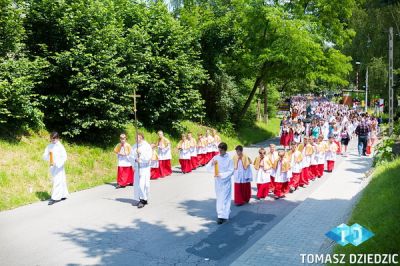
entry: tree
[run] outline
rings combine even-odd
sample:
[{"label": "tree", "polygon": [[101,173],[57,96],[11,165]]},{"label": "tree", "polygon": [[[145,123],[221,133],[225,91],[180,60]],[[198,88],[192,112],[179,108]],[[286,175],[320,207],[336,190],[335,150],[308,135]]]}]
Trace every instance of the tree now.
[{"label": "tree", "polygon": [[34,92],[34,87],[41,82],[43,71],[46,67],[47,63],[39,58],[28,59],[25,54],[23,40],[25,37],[25,32],[22,23],[22,16],[24,9],[20,1],[0,0],[0,34],[2,37],[0,39],[0,130],[12,135],[22,133],[30,129],[40,129],[43,125],[42,119],[43,115],[39,109],[37,96]]}]

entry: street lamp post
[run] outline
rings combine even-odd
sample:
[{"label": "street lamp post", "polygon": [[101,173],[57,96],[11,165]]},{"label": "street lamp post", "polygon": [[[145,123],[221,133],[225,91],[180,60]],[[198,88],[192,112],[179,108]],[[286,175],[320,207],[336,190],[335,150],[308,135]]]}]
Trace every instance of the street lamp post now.
[{"label": "street lamp post", "polygon": [[358,90],[359,86],[359,67],[361,64],[362,63],[357,61],[356,63],[357,67],[356,76],[356,90]]},{"label": "street lamp post", "polygon": [[365,113],[369,112],[368,111],[368,66],[366,69],[366,78],[365,83],[366,81],[365,87],[366,91],[365,92]]}]

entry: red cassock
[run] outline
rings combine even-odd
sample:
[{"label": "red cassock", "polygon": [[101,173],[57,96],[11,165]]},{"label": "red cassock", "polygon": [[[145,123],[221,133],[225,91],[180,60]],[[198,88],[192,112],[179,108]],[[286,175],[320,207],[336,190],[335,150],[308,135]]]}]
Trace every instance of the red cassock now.
[{"label": "red cassock", "polygon": [[309,172],[309,179],[314,180],[318,175],[318,165],[310,165]]},{"label": "red cassock", "polygon": [[264,198],[268,196],[270,188],[270,183],[263,183],[261,184],[257,184],[257,198]]},{"label": "red cassock", "polygon": [[171,160],[159,160],[159,166],[161,178],[162,177],[168,176],[172,174]]},{"label": "red cassock", "polygon": [[183,173],[188,173],[192,171],[192,169],[191,160],[189,159],[179,159],[180,165],[181,165],[181,169]]},{"label": "red cassock", "polygon": [[299,186],[300,181],[301,177],[301,173],[292,173],[292,177],[290,181],[289,186],[296,188]]},{"label": "red cassock", "polygon": [[151,168],[151,174],[150,178],[153,179],[157,179],[161,177],[161,173],[160,168]]},{"label": "red cassock", "polygon": [[251,195],[251,183],[249,182],[247,183],[234,183],[234,203],[237,205],[241,205],[249,202]]},{"label": "red cassock", "polygon": [[275,182],[275,186],[274,193],[275,196],[280,197],[284,196],[285,194],[288,190],[288,182],[281,183],[279,182]]},{"label": "red cassock", "polygon": [[328,172],[332,172],[334,168],[334,165],[335,161],[331,160],[327,160],[327,170]]},{"label": "red cassock", "polygon": [[325,164],[318,164],[317,167],[317,175],[318,177],[322,177],[324,173],[324,168]]},{"label": "red cassock", "polygon": [[190,160],[191,161],[191,165],[192,169],[197,169],[195,168],[199,167],[199,161],[198,156],[192,156]]},{"label": "red cassock", "polygon": [[304,167],[302,170],[300,177],[299,184],[300,186],[304,185],[308,185],[309,183],[309,167]]},{"label": "red cassock", "polygon": [[199,166],[204,166],[206,164],[205,161],[205,154],[198,154],[197,156],[198,158],[198,162]]},{"label": "red cassock", "polygon": [[134,171],[132,167],[130,166],[125,167],[121,166],[118,167],[117,177],[117,181],[118,185],[122,186],[126,186],[130,185],[134,183]]}]

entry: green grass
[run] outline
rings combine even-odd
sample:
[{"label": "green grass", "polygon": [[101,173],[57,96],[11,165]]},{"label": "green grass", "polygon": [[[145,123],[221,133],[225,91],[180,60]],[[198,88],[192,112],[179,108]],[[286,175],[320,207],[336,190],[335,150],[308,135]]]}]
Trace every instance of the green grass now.
[{"label": "green grass", "polygon": [[399,253],[400,249],[400,199],[399,195],[400,187],[399,177],[400,167],[400,158],[379,167],[374,171],[372,180],[365,189],[360,200],[354,209],[351,218],[347,224],[351,224],[358,223],[374,233],[376,235],[358,246],[347,245],[343,247],[338,245],[334,248],[334,253],[347,254],[356,254],[377,253],[388,254]]},{"label": "green grass", "polygon": [[[44,131],[29,136],[23,137],[18,141],[9,141],[0,139],[0,211],[14,208],[23,205],[41,200],[45,200],[50,197],[51,189],[50,175],[47,163],[42,160],[42,154],[48,142],[48,133]],[[69,191],[73,192],[89,188],[109,182],[115,181],[116,175],[116,158],[113,152],[113,146],[102,148],[89,145],[77,144],[61,141],[67,150],[68,158],[66,169]],[[246,145],[264,140],[276,135],[279,130],[279,119],[271,119],[269,124],[258,123],[241,128],[236,136],[228,136],[221,134],[222,141],[226,141],[230,150],[239,144]],[[187,121],[182,124],[197,137],[197,133],[205,133],[207,127]],[[178,152],[176,148],[178,140],[165,133],[171,141],[173,146],[173,165],[178,164]],[[146,140],[150,142],[157,142],[156,132],[150,132],[142,127],[140,131],[144,133]],[[133,126],[128,126],[126,130],[128,135],[128,143],[134,144],[135,131]],[[116,145],[120,136],[115,136]]]}]

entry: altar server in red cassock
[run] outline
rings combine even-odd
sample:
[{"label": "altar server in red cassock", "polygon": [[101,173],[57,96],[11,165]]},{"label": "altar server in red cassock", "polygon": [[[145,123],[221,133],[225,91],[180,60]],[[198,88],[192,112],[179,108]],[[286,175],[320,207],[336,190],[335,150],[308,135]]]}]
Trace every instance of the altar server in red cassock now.
[{"label": "altar server in red cassock", "polygon": [[326,156],[327,166],[327,170],[328,172],[332,172],[334,168],[334,166],[336,159],[338,147],[334,140],[334,138],[331,134],[329,137],[327,148]]},{"label": "altar server in red cassock", "polygon": [[243,147],[239,145],[235,149],[237,154],[233,158],[235,172],[234,170],[234,203],[238,206],[248,203],[250,199],[251,195],[252,168],[251,161],[249,157],[243,153]]},{"label": "altar server in red cassock", "polygon": [[288,182],[290,178],[289,173],[290,175],[290,162],[285,152],[283,151],[279,151],[278,154],[279,158],[275,163],[274,167],[275,171],[275,177],[274,179],[275,187],[274,189],[275,199],[279,199],[285,197],[285,193],[288,191],[287,186],[288,186]]},{"label": "altar server in red cassock", "polygon": [[194,139],[191,132],[189,132],[188,135],[188,139],[190,144],[190,148],[191,164],[193,170],[197,168],[199,166],[197,154],[197,142],[195,138]]},{"label": "altar server in red cassock", "polygon": [[134,173],[131,162],[130,163],[129,157],[132,149],[130,144],[128,142],[127,144],[127,139],[126,134],[121,134],[120,137],[120,143],[115,146],[114,151],[117,155],[118,160],[117,183],[116,188],[123,188],[129,185],[132,185],[134,181],[133,179],[134,177]]},{"label": "altar server in red cassock", "polygon": [[180,164],[182,173],[188,173],[192,171],[191,158],[190,147],[190,143],[188,139],[187,138],[186,134],[182,134],[182,138],[180,142],[178,143],[179,159]]},{"label": "altar server in red cassock", "polygon": [[159,137],[158,142],[158,159],[161,177],[165,177],[170,175],[172,174],[171,159],[172,158],[171,153],[171,145],[170,141],[166,138],[165,138],[163,133],[161,130],[157,132]]},{"label": "altar server in red cassock", "polygon": [[257,156],[254,162],[254,166],[256,174],[255,176],[255,180],[257,184],[257,199],[263,199],[267,197],[269,193],[271,182],[271,174],[273,167],[273,165],[269,158],[269,157],[266,156],[266,152],[264,148],[260,148],[259,151],[259,156]]},{"label": "altar server in red cassock", "polygon": [[291,149],[288,154],[290,160],[292,176],[289,183],[290,192],[294,191],[298,188],[300,181],[303,164],[303,155],[301,151],[299,149],[299,144],[298,146],[295,142],[291,142]]}]

